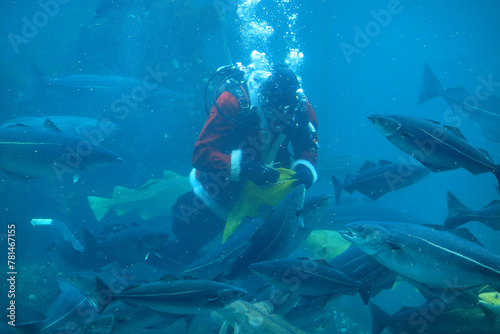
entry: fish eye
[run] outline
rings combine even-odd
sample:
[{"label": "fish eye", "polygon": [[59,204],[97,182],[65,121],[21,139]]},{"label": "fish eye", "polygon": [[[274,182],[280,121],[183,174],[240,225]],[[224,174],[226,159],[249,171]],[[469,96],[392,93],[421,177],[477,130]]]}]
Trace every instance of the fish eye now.
[{"label": "fish eye", "polygon": [[365,228],[361,225],[359,225],[357,229],[358,229],[359,232],[362,232],[364,229]]},{"label": "fish eye", "polygon": [[499,299],[500,297],[500,296],[497,292],[494,296],[495,299]]}]

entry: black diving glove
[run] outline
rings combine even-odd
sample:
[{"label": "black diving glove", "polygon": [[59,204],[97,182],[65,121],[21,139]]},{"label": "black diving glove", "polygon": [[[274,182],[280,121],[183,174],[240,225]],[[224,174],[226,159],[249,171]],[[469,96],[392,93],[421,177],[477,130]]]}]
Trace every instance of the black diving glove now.
[{"label": "black diving glove", "polygon": [[306,188],[307,189],[311,187],[313,183],[313,176],[311,172],[307,166],[300,164],[295,167],[296,174],[292,178],[297,179],[296,183],[299,184],[304,184]]},{"label": "black diving glove", "polygon": [[257,162],[253,161],[251,162],[242,163],[240,176],[242,180],[249,180],[260,186],[276,182],[280,175],[279,171],[269,167],[265,166],[262,162]]}]

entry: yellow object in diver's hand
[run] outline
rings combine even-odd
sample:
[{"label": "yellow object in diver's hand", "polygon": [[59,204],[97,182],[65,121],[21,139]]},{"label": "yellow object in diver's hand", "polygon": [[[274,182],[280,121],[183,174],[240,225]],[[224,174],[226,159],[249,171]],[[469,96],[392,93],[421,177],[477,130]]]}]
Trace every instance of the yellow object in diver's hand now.
[{"label": "yellow object in diver's hand", "polygon": [[280,176],[277,182],[267,185],[259,186],[250,181],[246,183],[238,199],[232,209],[227,220],[222,241],[223,244],[237,228],[244,217],[257,217],[259,214],[259,207],[263,205],[273,207],[277,205],[287,194],[297,186],[293,177],[295,175],[295,171],[283,168],[275,168],[280,172]]}]

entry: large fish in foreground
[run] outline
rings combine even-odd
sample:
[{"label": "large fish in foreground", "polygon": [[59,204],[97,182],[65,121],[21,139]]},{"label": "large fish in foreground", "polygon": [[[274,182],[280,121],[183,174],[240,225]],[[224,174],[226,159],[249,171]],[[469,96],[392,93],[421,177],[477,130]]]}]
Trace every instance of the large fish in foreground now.
[{"label": "large fish in foreground", "polygon": [[345,190],[351,194],[356,190],[373,200],[375,200],[390,192],[409,186],[419,181],[430,173],[428,169],[422,166],[415,166],[408,163],[394,163],[384,160],[380,160],[378,165],[369,161],[366,162],[357,173],[351,175],[347,175],[343,183],[340,183],[335,176],[332,176],[332,180],[335,190],[335,197],[336,203],[340,202],[342,190]]},{"label": "large fish in foreground", "polygon": [[458,128],[443,126],[436,122],[428,120],[408,116],[396,115],[371,115],[367,117],[374,125],[391,143],[404,152],[415,158],[433,172],[438,172],[456,169],[463,168],[475,175],[485,173],[491,172],[495,175],[500,185],[500,166],[496,164],[486,151],[473,147],[460,132]]},{"label": "large fish in foreground", "polygon": [[264,220],[264,224],[255,232],[246,244],[244,249],[229,269],[226,277],[230,279],[238,278],[244,273],[248,271],[248,266],[253,263],[269,260],[275,258],[286,257],[290,251],[290,247],[303,217],[299,217],[299,210],[303,209],[305,194],[305,189],[304,185],[300,185],[295,188],[273,208],[270,217]]},{"label": "large fish in foreground", "polygon": [[370,297],[369,287],[367,282],[355,281],[344,273],[337,270],[330,266],[325,262],[311,261],[307,259],[297,259],[288,258],[284,259],[277,259],[251,264],[250,269],[265,280],[271,283],[280,289],[303,296],[319,296],[345,294],[353,294],[358,291],[365,304],[368,304]]},{"label": "large fish in foreground", "polygon": [[[179,279],[174,277],[166,276],[156,282],[136,286],[132,286],[123,290],[119,293],[112,293],[99,278],[96,279],[98,292],[99,291],[105,294],[102,296],[110,296],[112,300],[106,300],[110,302],[113,300],[119,300],[127,304],[147,307],[155,311],[173,314],[196,314],[215,310],[223,307],[237,300],[247,292],[237,287],[226,284],[208,280],[184,279]],[[104,302],[104,298],[100,298],[100,302]],[[107,305],[101,305],[102,308]]]},{"label": "large fish in foreground", "polygon": [[404,223],[366,221],[346,225],[345,230],[339,231],[343,237],[377,260],[403,277],[423,284],[432,288],[448,288],[454,284],[457,290],[489,284],[494,287],[500,285],[500,257],[477,244],[449,232],[436,230],[429,227]]},{"label": "large fish in foreground", "polygon": [[94,118],[74,116],[55,116],[35,117],[31,117],[20,117],[12,119],[0,125],[0,128],[5,128],[17,125],[23,125],[35,128],[43,128],[46,121],[48,118],[60,131],[80,136],[87,139],[92,140],[96,143],[100,143],[105,139],[115,135],[118,130],[118,126],[109,119],[101,119],[101,120]]},{"label": "large fish in foreground", "polygon": [[373,303],[370,306],[372,317],[372,334],[380,334],[386,327],[391,334],[419,334],[424,333],[441,334],[458,333],[491,334],[498,333],[500,327],[498,323],[495,325],[494,320],[490,320],[483,310],[464,298],[451,302],[449,301],[445,302],[436,298],[420,306],[411,308],[405,307],[391,315],[387,313]]},{"label": "large fish in foreground", "polygon": [[499,83],[491,82],[491,75],[489,78],[490,82],[482,81],[483,86],[481,91],[476,90],[474,94],[470,93],[464,87],[443,88],[428,65],[426,64],[424,68],[422,88],[419,97],[418,104],[421,104],[435,97],[443,97],[453,111],[463,118],[469,118],[475,123],[488,139],[496,142],[500,142],[500,97],[491,94]]},{"label": "large fish in foreground", "polygon": [[135,211],[139,212],[142,219],[150,219],[155,217],[171,215],[171,208],[175,203],[179,196],[191,190],[188,178],[171,171],[163,171],[164,179],[153,179],[148,181],[137,189],[130,189],[120,186],[115,186],[111,199],[93,196],[88,196],[89,205],[98,221],[102,220],[109,210],[115,210],[119,216]]},{"label": "large fish in foreground", "polygon": [[67,133],[62,132],[47,118],[42,129],[23,125],[15,125],[0,129],[0,169],[12,179],[23,180],[44,177],[56,177],[61,180],[68,175],[72,175],[74,180],[78,179],[80,172],[92,167],[121,160],[117,154],[101,146],[96,146],[86,139]]},{"label": "large fish in foreground", "polygon": [[495,230],[500,230],[500,201],[496,200],[491,202],[483,208],[478,210],[472,210],[459,201],[451,192],[448,192],[447,199],[448,197],[448,215],[444,223],[444,229],[451,229],[471,221],[477,221]]}]

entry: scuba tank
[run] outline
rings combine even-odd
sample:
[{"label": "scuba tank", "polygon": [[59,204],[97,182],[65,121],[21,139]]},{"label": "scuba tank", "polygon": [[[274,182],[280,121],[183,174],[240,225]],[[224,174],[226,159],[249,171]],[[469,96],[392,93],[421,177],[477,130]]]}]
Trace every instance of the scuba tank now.
[{"label": "scuba tank", "polygon": [[[214,105],[220,110],[220,108],[217,104],[217,99],[224,90],[231,85],[240,85],[244,83],[244,78],[246,70],[244,66],[240,63],[236,63],[236,65],[226,65],[218,68],[215,72],[209,79],[205,88],[204,95],[204,99],[205,109],[208,117],[211,105],[207,105],[207,97],[210,89],[214,90],[213,91],[212,96],[212,105]],[[211,83],[216,79],[214,78],[219,78],[215,85]]]}]

